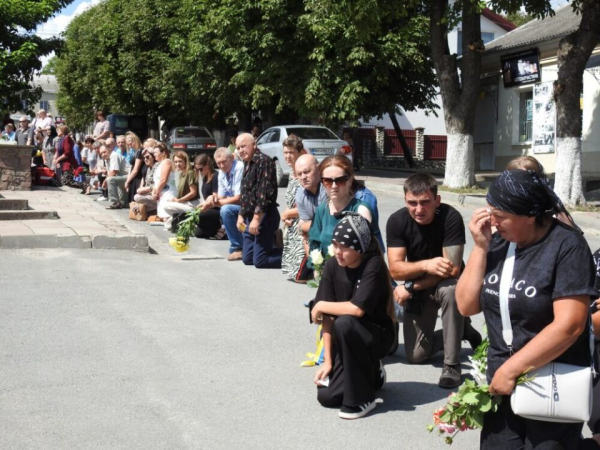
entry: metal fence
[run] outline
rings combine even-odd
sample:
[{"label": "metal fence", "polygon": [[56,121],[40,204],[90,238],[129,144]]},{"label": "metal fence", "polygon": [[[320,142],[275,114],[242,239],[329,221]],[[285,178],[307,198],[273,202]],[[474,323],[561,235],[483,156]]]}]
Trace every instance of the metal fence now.
[{"label": "metal fence", "polygon": [[[403,155],[404,153],[399,139],[395,130],[393,129],[386,129],[385,132],[384,151],[385,155]],[[412,130],[402,130],[402,133],[408,146],[412,151],[412,156],[416,155],[416,131]]]},{"label": "metal fence", "polygon": [[446,160],[447,144],[447,136],[441,135],[424,135],[424,160]]}]

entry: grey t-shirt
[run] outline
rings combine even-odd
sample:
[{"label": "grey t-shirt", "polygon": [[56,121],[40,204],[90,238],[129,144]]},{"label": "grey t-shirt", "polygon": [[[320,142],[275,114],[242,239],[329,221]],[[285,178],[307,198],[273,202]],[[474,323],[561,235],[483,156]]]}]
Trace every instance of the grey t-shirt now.
[{"label": "grey t-shirt", "polygon": [[306,221],[310,221],[313,219],[316,210],[319,205],[327,200],[327,193],[324,187],[319,183],[317,192],[314,194],[302,187],[299,187],[296,193],[296,202],[300,220]]}]

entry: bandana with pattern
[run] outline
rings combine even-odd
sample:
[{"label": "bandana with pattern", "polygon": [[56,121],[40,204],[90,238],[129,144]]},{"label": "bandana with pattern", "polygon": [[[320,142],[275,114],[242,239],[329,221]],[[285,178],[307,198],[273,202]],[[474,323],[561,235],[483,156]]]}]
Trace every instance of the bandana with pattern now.
[{"label": "bandana with pattern", "polygon": [[[343,218],[334,228],[332,240],[342,245],[352,249],[360,253],[365,253],[369,246],[371,239],[371,229],[368,220],[359,214],[354,212],[344,212],[340,214]],[[338,218],[338,213],[335,217]]]}]

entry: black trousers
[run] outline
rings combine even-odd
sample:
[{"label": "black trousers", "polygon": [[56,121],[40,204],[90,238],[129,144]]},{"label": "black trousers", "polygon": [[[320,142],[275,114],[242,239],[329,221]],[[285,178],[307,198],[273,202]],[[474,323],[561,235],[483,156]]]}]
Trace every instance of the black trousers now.
[{"label": "black trousers", "polygon": [[332,335],[333,343],[332,354],[333,364],[328,387],[319,386],[317,394],[318,401],[325,407],[356,406],[373,401],[375,397],[375,390],[380,387],[379,368],[379,362],[387,353],[393,341],[393,325],[391,321],[388,327],[379,326],[363,318],[347,315],[337,317],[334,322]]},{"label": "black trousers", "polygon": [[547,422],[528,419],[515,415],[510,407],[510,396],[503,396],[497,412],[485,414],[483,428],[480,436],[481,450],[576,450],[581,440],[581,433],[584,423],[561,423]]}]

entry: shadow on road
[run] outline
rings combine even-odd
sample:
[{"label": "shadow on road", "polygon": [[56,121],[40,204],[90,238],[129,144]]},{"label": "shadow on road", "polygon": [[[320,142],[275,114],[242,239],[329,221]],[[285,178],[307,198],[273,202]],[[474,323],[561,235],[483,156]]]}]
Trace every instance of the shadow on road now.
[{"label": "shadow on road", "polygon": [[427,404],[438,401],[442,402],[449,395],[450,391],[438,387],[437,384],[421,382],[408,381],[406,382],[389,382],[385,385],[384,389],[378,392],[379,396],[384,402],[378,405],[373,414],[381,414],[390,411],[411,411],[415,410],[417,406]]}]

